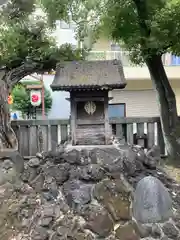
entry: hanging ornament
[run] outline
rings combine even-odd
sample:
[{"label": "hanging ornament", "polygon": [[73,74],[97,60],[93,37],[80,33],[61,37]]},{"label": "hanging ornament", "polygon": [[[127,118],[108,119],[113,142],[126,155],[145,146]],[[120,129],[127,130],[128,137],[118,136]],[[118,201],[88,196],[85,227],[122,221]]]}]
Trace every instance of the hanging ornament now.
[{"label": "hanging ornament", "polygon": [[96,104],[94,102],[90,101],[89,101],[85,103],[84,108],[86,112],[90,115],[93,115],[96,110]]},{"label": "hanging ornament", "polygon": [[8,104],[11,104],[9,105],[13,104],[13,99],[12,95],[9,95],[8,98]]},{"label": "hanging ornament", "polygon": [[39,91],[35,90],[37,91],[33,90],[30,92],[30,98],[32,106],[39,106],[41,103],[41,91]]}]

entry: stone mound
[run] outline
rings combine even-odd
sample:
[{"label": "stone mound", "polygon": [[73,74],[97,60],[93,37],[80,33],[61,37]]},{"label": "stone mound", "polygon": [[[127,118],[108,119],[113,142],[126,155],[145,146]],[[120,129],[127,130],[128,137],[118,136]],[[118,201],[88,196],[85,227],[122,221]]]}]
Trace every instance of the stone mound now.
[{"label": "stone mound", "polygon": [[[180,239],[180,217],[179,213],[180,201],[180,186],[164,172],[159,165],[160,157],[157,147],[154,147],[146,154],[143,149],[137,146],[125,146],[121,148],[102,148],[84,149],[80,150],[72,149],[68,151],[62,148],[56,152],[50,152],[39,154],[25,163],[23,173],[17,174],[16,170],[10,159],[4,159],[0,165],[0,205],[0,239],[3,240],[72,240],[117,240],[160,239],[164,240],[169,239]],[[169,193],[172,199],[174,213],[173,217],[168,217],[146,222],[139,221],[137,212],[143,210],[144,205],[140,206],[137,195],[142,193],[141,187],[145,186],[148,193],[147,175],[152,177],[161,182],[159,191],[166,192],[165,202],[169,201],[168,210],[171,211]],[[156,206],[159,215],[164,215],[159,209],[159,202]],[[144,199],[142,196],[140,203],[143,203]],[[166,207],[160,209],[165,211]],[[17,160],[15,165],[19,165]],[[135,213],[133,218],[132,213]]]}]

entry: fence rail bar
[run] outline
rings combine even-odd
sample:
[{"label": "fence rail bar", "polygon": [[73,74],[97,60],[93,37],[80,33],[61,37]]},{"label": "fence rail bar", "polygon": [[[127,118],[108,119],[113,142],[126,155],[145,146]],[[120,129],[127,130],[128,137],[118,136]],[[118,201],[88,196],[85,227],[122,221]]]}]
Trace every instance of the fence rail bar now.
[{"label": "fence rail bar", "polygon": [[113,124],[122,123],[120,124],[136,123],[149,123],[160,122],[160,118],[158,117],[146,118],[148,117],[137,117],[139,118],[131,117],[130,118],[128,117],[126,118],[110,118],[110,123]]},{"label": "fence rail bar", "polygon": [[[66,141],[70,132],[70,123],[69,119],[54,119],[50,120],[15,120],[11,122],[13,128],[15,132],[18,139],[19,145],[19,149],[20,153],[24,156],[35,156],[38,151],[43,151],[54,150],[58,144],[62,141]],[[163,138],[161,126],[159,117],[154,117],[150,118],[144,117],[140,117],[136,118],[110,118],[110,123],[112,127],[113,132],[118,138],[122,139],[124,138],[129,144],[138,143],[144,144],[145,148],[151,148],[154,144],[158,144],[160,147],[162,156],[166,153],[165,146]]]},{"label": "fence rail bar", "polygon": [[42,126],[47,125],[58,125],[69,124],[69,119],[63,119],[57,120],[51,119],[53,120],[12,120],[11,123],[12,126],[35,126],[40,125],[40,126],[44,125]]},{"label": "fence rail bar", "polygon": [[[59,120],[54,119],[50,120],[12,120],[11,124],[13,125],[11,126],[21,126],[26,125],[24,126],[33,125],[65,125],[70,123],[69,119],[61,119]],[[158,117],[146,118],[148,117],[140,117],[136,118],[136,117],[125,118],[121,117],[123,118],[110,118],[110,124],[120,124],[137,123],[149,123],[160,122],[160,118]]]}]

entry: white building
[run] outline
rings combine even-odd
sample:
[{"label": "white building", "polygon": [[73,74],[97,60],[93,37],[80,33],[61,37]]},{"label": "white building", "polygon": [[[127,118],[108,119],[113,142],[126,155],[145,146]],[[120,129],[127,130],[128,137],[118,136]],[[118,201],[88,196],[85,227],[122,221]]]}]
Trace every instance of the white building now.
[{"label": "white building", "polygon": [[59,46],[66,43],[70,43],[71,44],[75,47],[77,47],[78,43],[78,42],[75,36],[75,24],[73,22],[69,23],[67,23],[63,21],[57,21],[56,24],[56,29],[53,35],[57,39],[57,43]]}]

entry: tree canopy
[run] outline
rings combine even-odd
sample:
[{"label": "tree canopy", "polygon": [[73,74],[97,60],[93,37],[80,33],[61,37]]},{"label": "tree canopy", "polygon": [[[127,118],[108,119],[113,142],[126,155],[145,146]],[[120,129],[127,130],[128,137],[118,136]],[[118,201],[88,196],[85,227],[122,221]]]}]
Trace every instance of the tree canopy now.
[{"label": "tree canopy", "polygon": [[[105,34],[112,39],[118,42],[121,41],[125,44],[126,49],[130,51],[132,56],[132,60],[136,63],[142,62],[147,57],[152,54],[162,54],[168,51],[171,51],[176,54],[180,54],[180,46],[179,42],[180,34],[180,14],[179,16],[180,8],[180,0],[77,0],[79,1],[72,0],[70,1],[63,1],[71,12],[73,17],[78,24],[81,25],[81,31],[88,32],[84,30],[90,28],[92,31]],[[62,0],[42,0],[42,1],[51,20],[54,21],[60,17],[62,13],[60,11],[62,4]],[[51,7],[48,7],[51,1],[52,2]]]},{"label": "tree canopy", "polygon": [[70,44],[65,44],[59,47],[56,42],[56,40],[52,37],[52,33],[54,30],[53,25],[49,25],[48,15],[42,10],[44,9],[41,3],[35,0],[12,0],[3,5],[0,10],[0,68],[5,70],[7,80],[9,84],[14,84],[27,75],[34,72],[43,72],[55,69],[56,63],[62,61],[79,59],[83,58],[83,51],[79,49],[73,49]]},{"label": "tree canopy", "polygon": [[[3,0],[4,4],[0,6],[0,124],[0,150],[8,148],[18,149],[18,142],[15,134],[11,127],[10,123],[9,110],[7,102],[8,96],[14,85],[26,76],[36,72],[39,73],[47,72],[56,68],[56,64],[62,61],[83,59],[85,51],[80,49],[73,49],[70,44],[59,46],[56,41],[52,36],[55,24],[50,24],[51,22],[49,16],[45,10],[46,9],[40,0]],[[58,20],[66,18],[64,13]],[[61,8],[65,14],[67,8]]]}]

